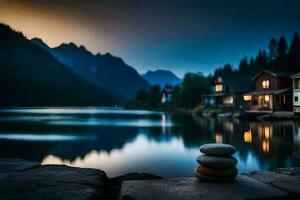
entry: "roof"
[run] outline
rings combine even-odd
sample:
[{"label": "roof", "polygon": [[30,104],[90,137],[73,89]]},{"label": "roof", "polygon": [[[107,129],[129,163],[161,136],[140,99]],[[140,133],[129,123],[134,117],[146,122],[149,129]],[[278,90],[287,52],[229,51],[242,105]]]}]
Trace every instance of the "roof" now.
[{"label": "roof", "polygon": [[227,96],[231,94],[228,93],[214,93],[210,94],[202,95],[204,97],[210,97],[223,96]]},{"label": "roof", "polygon": [[244,92],[248,92],[254,89],[254,84],[251,80],[251,77],[249,76],[243,75],[239,75],[235,74],[235,75],[222,76],[223,81],[229,85],[234,93]]},{"label": "roof", "polygon": [[283,89],[267,90],[261,89],[250,92],[244,95],[276,95],[285,93],[290,91],[292,89],[290,88],[285,88]]},{"label": "roof", "polygon": [[261,71],[254,76],[253,75],[252,80],[254,80],[262,74],[265,73],[269,74],[275,77],[289,78],[293,73],[294,72],[282,71],[275,71],[263,70]]},{"label": "roof", "polygon": [[300,78],[300,72],[298,73],[297,73],[291,76],[291,78]]}]

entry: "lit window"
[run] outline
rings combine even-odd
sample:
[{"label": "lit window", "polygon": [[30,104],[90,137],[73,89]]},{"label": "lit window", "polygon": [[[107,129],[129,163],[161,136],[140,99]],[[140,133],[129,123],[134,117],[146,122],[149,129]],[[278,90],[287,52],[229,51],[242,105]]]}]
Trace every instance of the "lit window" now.
[{"label": "lit window", "polygon": [[221,92],[223,89],[223,85],[219,84],[218,83],[215,87],[215,91],[217,92]]},{"label": "lit window", "polygon": [[270,85],[270,84],[269,80],[263,80],[262,82],[262,86],[264,89],[268,89]]},{"label": "lit window", "polygon": [[252,96],[250,95],[244,95],[243,97],[244,101],[251,101],[252,100]]},{"label": "lit window", "polygon": [[269,102],[270,98],[270,96],[269,95],[265,95],[264,98],[266,102]]},{"label": "lit window", "polygon": [[245,131],[244,134],[244,142],[247,143],[252,143],[252,133],[250,129],[249,131]]},{"label": "lit window", "polygon": [[223,98],[223,104],[233,104],[233,96],[227,96]]}]

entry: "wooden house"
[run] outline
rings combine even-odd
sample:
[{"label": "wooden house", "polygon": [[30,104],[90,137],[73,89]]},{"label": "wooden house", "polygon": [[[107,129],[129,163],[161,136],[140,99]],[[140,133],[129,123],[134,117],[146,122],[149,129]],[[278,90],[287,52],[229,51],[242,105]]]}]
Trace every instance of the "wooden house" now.
[{"label": "wooden house", "polygon": [[243,101],[243,94],[252,90],[253,89],[253,85],[251,81],[251,78],[247,76],[237,75],[232,75],[230,76],[217,76],[213,81],[211,87],[211,94],[207,94],[202,96],[202,103],[206,105],[209,105],[225,107],[231,107],[240,109],[240,108],[244,107],[247,102]]},{"label": "wooden house", "polygon": [[300,72],[296,74],[292,76],[291,75],[293,86],[293,109],[294,113],[299,114],[300,114]]},{"label": "wooden house", "polygon": [[244,100],[249,102],[250,106],[249,105],[249,110],[256,111],[292,111],[292,80],[290,77],[291,73],[283,72],[272,72],[267,70],[263,70],[252,78],[252,80],[255,84],[256,88],[254,91],[244,94]]}]

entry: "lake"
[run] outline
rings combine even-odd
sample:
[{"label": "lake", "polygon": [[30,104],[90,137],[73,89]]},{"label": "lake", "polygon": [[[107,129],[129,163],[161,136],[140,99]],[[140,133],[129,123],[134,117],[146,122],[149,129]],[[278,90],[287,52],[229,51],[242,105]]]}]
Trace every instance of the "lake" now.
[{"label": "lake", "polygon": [[125,110],[114,108],[92,108],[13,108],[0,110],[0,158],[20,158],[33,161],[38,161],[44,164],[64,164],[72,166],[103,169],[110,177],[132,172],[145,172],[168,177],[193,176],[193,172],[197,164],[195,160],[199,153],[198,147],[206,143],[228,143],[234,145],[238,151],[234,156],[238,159],[238,166],[239,172],[254,170],[269,170],[280,167],[300,166],[300,123],[291,121],[263,121],[229,120],[210,118],[192,118],[191,116],[175,115],[163,112]]}]

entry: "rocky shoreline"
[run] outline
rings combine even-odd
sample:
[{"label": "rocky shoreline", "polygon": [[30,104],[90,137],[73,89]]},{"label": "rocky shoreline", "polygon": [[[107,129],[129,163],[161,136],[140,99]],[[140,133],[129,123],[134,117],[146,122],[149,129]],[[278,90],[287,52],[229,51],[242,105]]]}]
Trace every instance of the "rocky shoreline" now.
[{"label": "rocky shoreline", "polygon": [[74,199],[82,200],[105,199],[120,199],[124,200],[135,199],[191,199],[287,199],[300,199],[300,168],[290,168],[278,169],[273,172],[252,172],[239,174],[235,182],[231,183],[206,183],[200,182],[195,178],[190,177],[174,178],[164,178],[148,174],[144,174],[134,173],[112,178],[107,177],[106,173],[102,170],[70,167],[62,165],[40,165],[40,163],[27,161],[18,159],[0,159],[0,199],[41,199],[50,200],[61,199],[65,200]]}]

